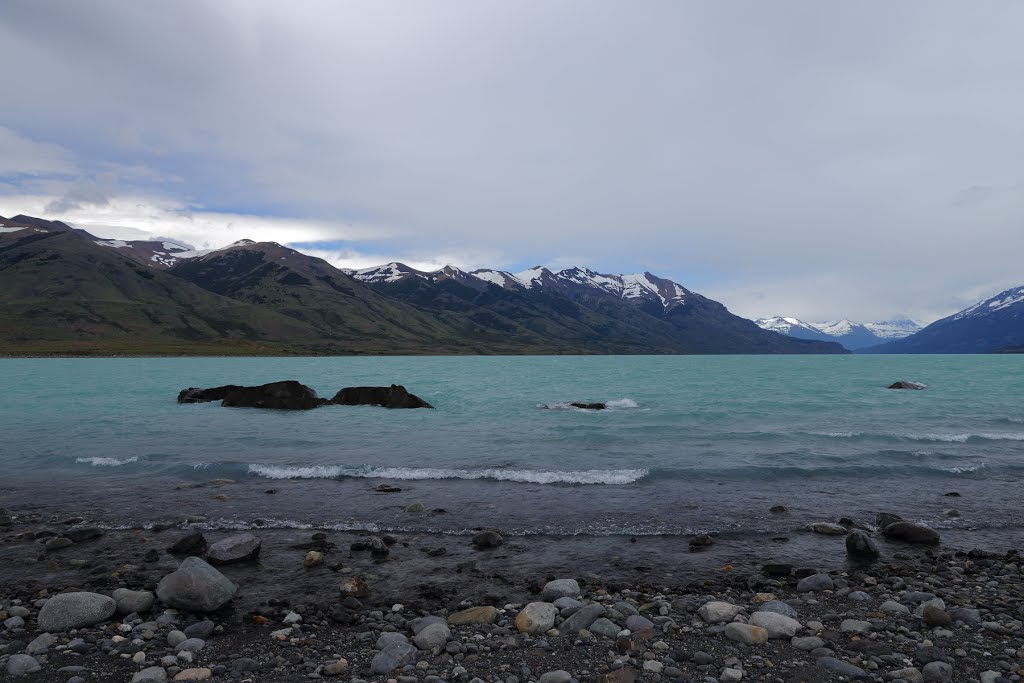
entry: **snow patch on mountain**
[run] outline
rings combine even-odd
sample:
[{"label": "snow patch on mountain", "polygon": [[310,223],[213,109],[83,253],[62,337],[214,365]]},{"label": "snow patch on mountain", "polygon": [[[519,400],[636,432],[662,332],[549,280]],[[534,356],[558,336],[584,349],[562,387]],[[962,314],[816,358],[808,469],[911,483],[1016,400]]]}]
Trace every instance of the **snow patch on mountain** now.
[{"label": "snow patch on mountain", "polygon": [[1006,290],[990,298],[976,304],[952,316],[950,320],[958,320],[970,317],[980,317],[1009,307],[1019,303],[1024,302],[1024,285]]}]

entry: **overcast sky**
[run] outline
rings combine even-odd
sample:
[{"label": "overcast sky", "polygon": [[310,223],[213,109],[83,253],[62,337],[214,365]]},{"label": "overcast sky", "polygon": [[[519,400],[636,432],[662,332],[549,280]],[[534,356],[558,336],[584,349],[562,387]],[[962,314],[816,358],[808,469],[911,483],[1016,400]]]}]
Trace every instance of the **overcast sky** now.
[{"label": "overcast sky", "polygon": [[151,3],[27,0],[0,3],[0,215],[27,213],[71,222],[106,237],[167,236],[214,248],[243,237],[287,242],[346,266],[365,266],[396,259],[421,267],[450,263],[466,268],[586,265],[604,273],[651,271],[722,302],[747,318],[780,313],[810,319],[878,320],[905,315],[929,321],[1012,285],[1024,285],[1024,2],[852,2],[512,1],[267,2],[218,0]]}]

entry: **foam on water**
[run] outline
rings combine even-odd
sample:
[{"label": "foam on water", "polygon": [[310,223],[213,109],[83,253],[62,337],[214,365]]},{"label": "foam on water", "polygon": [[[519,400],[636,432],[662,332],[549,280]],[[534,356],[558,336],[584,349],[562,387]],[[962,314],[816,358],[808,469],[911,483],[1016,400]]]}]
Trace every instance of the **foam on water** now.
[{"label": "foam on water", "polygon": [[[606,407],[605,410],[617,410],[636,409],[641,407],[633,398],[624,397],[626,398],[608,400],[604,402]],[[574,402],[562,402],[540,403],[536,407],[552,410],[562,410],[584,412],[603,412],[603,411],[581,408],[571,404]],[[577,403],[587,403],[591,401],[574,401]]]},{"label": "foam on water", "polygon": [[100,467],[115,467],[138,462],[138,456],[133,456],[124,459],[120,459],[109,457],[81,457],[76,459],[76,463],[84,463]]},{"label": "foam on water", "polygon": [[475,470],[439,468],[368,467],[355,468],[342,466],[289,466],[249,464],[248,473],[270,479],[325,479],[346,477],[359,478],[374,478],[400,480],[434,480],[455,479],[470,480],[487,479],[499,481],[541,484],[577,484],[586,485],[609,484],[629,484],[639,481],[650,473],[645,469],[595,470],[573,471],[547,471],[491,468]]}]

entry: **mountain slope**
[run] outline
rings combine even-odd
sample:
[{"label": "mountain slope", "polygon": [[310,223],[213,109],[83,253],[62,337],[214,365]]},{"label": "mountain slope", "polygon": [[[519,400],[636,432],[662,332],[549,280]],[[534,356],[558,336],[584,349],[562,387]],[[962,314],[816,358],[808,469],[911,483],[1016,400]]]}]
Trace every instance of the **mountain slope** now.
[{"label": "mountain slope", "polygon": [[416,305],[415,297],[396,300],[353,278],[322,260],[273,243],[255,243],[246,241],[179,263],[167,271],[212,292],[265,307],[312,325],[323,335],[353,353],[483,353],[522,352],[527,348],[545,352],[566,352],[577,350],[564,340],[539,338],[525,330],[485,324],[461,314],[461,307],[436,305],[432,311]]},{"label": "mountain slope", "polygon": [[519,273],[480,269],[469,274],[450,267],[431,273],[416,270],[398,262],[352,272],[353,277],[369,284],[388,296],[428,308],[458,311],[482,324],[509,330],[525,328],[538,335],[567,340],[594,353],[844,353],[842,346],[798,340],[762,330],[752,322],[730,314],[724,306],[651,273],[628,275],[605,275],[583,268],[570,268],[555,272],[541,265]]},{"label": "mountain slope", "polygon": [[911,336],[867,349],[868,353],[912,353],[935,354],[989,353],[1007,351],[1015,351],[1024,348],[1024,286],[1009,289],[953,315],[935,322]]},{"label": "mountain slope", "polygon": [[148,269],[117,251],[99,246],[83,231],[31,227],[25,230],[0,233],[0,341],[3,353],[285,353],[316,344],[319,334],[310,326],[265,309],[218,296],[158,270]]}]

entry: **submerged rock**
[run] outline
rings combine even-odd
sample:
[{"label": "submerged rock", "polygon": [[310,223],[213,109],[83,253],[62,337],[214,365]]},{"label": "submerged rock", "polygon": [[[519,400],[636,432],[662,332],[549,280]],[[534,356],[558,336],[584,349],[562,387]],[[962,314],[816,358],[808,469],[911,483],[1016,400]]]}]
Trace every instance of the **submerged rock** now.
[{"label": "submerged rock", "polygon": [[245,533],[226,538],[211,545],[207,552],[207,559],[212,564],[225,564],[253,560],[258,557],[261,547],[261,540],[253,534]]},{"label": "submerged rock", "polygon": [[867,533],[859,529],[855,529],[850,531],[846,539],[846,546],[848,555],[860,559],[870,559],[877,558],[880,553],[878,547]]},{"label": "submerged rock", "polygon": [[415,395],[409,393],[404,386],[393,384],[389,387],[347,387],[342,389],[332,398],[330,402],[337,405],[374,405],[392,409],[433,408],[432,405]]},{"label": "submerged rock", "polygon": [[602,402],[589,403],[581,402],[571,402],[568,404],[579,409],[594,410],[603,410],[607,408],[607,404]]},{"label": "submerged rock", "polygon": [[496,548],[503,544],[504,540],[500,533],[495,530],[485,530],[474,535],[471,542],[477,549],[492,548]]},{"label": "submerged rock", "polygon": [[927,543],[931,544],[940,542],[940,537],[938,532],[926,526],[905,521],[898,521],[887,525],[882,530],[883,535],[890,539],[899,540],[911,543]]}]

